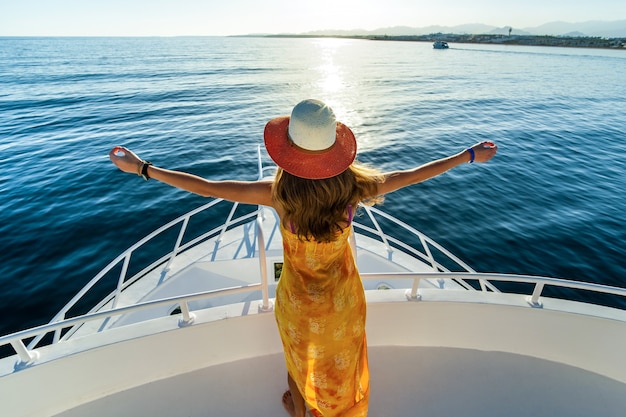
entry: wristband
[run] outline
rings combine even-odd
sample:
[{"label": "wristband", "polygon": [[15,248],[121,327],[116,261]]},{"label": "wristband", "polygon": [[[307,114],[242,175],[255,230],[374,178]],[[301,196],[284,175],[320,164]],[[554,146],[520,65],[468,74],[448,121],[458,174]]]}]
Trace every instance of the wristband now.
[{"label": "wristband", "polygon": [[467,150],[470,154],[470,159],[469,163],[473,163],[475,159],[475,153],[473,149],[471,148],[467,148]]},{"label": "wristband", "polygon": [[140,171],[140,175],[144,180],[148,181],[150,178],[147,171],[148,170],[148,166],[153,165],[151,162],[147,161],[142,161],[142,165]]}]

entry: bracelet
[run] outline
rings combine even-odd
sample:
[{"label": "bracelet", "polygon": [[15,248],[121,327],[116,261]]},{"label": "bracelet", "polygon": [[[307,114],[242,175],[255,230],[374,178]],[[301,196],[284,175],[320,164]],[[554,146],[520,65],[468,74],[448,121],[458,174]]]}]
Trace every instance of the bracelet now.
[{"label": "bracelet", "polygon": [[473,163],[475,159],[475,153],[473,149],[471,148],[467,148],[467,150],[470,154],[470,159],[469,163]]},{"label": "bracelet", "polygon": [[153,165],[151,162],[147,161],[142,161],[142,164],[140,170],[140,175],[144,180],[148,181],[150,178],[147,171],[149,166]]}]

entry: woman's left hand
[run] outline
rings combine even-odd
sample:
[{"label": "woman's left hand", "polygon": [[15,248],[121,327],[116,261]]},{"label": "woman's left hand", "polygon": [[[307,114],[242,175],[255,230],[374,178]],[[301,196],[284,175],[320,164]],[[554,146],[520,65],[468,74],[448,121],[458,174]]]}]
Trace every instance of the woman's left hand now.
[{"label": "woman's left hand", "polygon": [[492,142],[488,141],[484,141],[476,144],[471,147],[474,152],[474,162],[486,162],[495,156],[498,148],[496,144]]}]

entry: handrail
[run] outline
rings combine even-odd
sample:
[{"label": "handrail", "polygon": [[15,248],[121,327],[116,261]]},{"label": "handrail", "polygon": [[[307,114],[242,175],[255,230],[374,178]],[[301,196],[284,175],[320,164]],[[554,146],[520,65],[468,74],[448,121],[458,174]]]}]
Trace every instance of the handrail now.
[{"label": "handrail", "polygon": [[[67,312],[81,300],[83,296],[119,264],[123,263],[117,286],[112,293],[102,299],[91,311],[97,311],[111,301],[112,308],[116,307],[118,297],[125,289],[148,273],[166,262],[164,271],[170,267],[176,255],[184,251],[202,241],[218,235],[217,241],[221,240],[224,233],[232,226],[255,218],[259,219],[260,208],[234,219],[234,212],[238,205],[221,199],[215,199],[173,220],[157,229],[130,247],[111,262],[84,286],[53,318],[50,323],[65,320]],[[435,241],[409,225],[373,207],[363,206],[374,226],[375,230],[354,220],[354,226],[378,237],[391,252],[393,246],[430,264],[434,271],[450,272],[446,267],[436,261],[428,248],[429,245],[437,249],[446,257],[468,272],[474,272],[469,266]],[[134,252],[164,232],[173,228],[182,224],[173,251],[166,254],[131,277],[126,276],[129,261]],[[216,227],[184,244],[181,243],[191,217],[213,208],[223,202],[233,205],[224,223]],[[374,215],[384,218],[420,239],[424,253],[385,233]],[[43,335],[35,337],[28,345],[31,350],[41,342]],[[497,287],[480,280],[482,289],[488,288],[493,291],[498,292]],[[466,289],[475,290],[472,286],[458,277],[457,282]],[[212,255],[211,260],[215,260],[219,246],[216,242]],[[414,297],[417,293],[417,280],[412,291]],[[248,251],[258,252],[260,248],[249,247]],[[54,337],[54,342],[58,342],[61,334],[57,333]],[[268,248],[275,231],[270,234],[270,241],[265,243]],[[257,239],[264,238],[257,233]],[[69,335],[73,334],[74,329],[69,331]]]},{"label": "handrail", "polygon": [[451,260],[455,262],[466,271],[475,272],[472,268],[464,262],[428,236],[402,221],[374,207],[364,206],[363,207],[366,211],[374,213],[386,219],[408,231],[434,247],[440,251]]},{"label": "handrail", "polygon": [[[54,322],[21,331],[8,335],[0,337],[0,347],[9,344],[15,347],[15,342],[22,343],[23,339],[34,337],[43,337],[47,334],[54,331],[59,331],[65,328],[82,325],[86,323],[102,319],[105,320],[122,314],[144,310],[160,306],[179,303],[181,304],[216,296],[235,294],[259,289],[262,284],[251,284],[246,286],[234,287],[178,296],[138,303],[133,305],[121,307],[113,309],[94,312]],[[27,349],[22,352],[16,350],[23,362],[28,362],[31,360],[21,355],[31,352]]]},{"label": "handrail", "polygon": [[[157,229],[130,247],[111,262],[84,286],[53,318],[50,323],[65,319],[67,312],[81,300],[83,296],[121,262],[123,262],[122,270],[118,279],[118,285],[111,295],[105,298],[95,307],[100,308],[113,299],[114,306],[119,295],[130,285],[150,271],[167,261],[164,270],[170,267],[177,254],[181,253],[199,242],[207,239],[215,234],[219,235],[210,260],[215,260],[221,238],[228,228],[236,224],[259,216],[260,208],[237,218],[233,218],[237,203],[228,203],[233,205],[224,223],[219,226],[184,244],[181,243],[191,217],[214,207],[225,200],[216,199],[173,220]],[[375,230],[361,224],[355,221],[355,227],[366,230],[380,238],[391,252],[391,243],[413,255],[430,262],[435,270],[448,271],[445,267],[436,262],[426,247],[426,243],[436,248],[466,270],[472,272],[471,268],[433,240],[410,226],[373,207],[364,207],[375,226]],[[132,277],[126,277],[129,260],[134,252],[161,234],[182,223],[173,251],[165,255]],[[384,217],[418,237],[425,246],[426,255],[396,239],[385,234],[375,218],[374,214]],[[28,345],[32,348],[40,342],[42,338],[36,338]],[[275,235],[271,233],[270,240]],[[473,287],[464,285],[469,289]],[[270,245],[267,241],[265,246]]]},{"label": "handrail", "polygon": [[[435,260],[429,248],[431,246],[437,249],[448,259],[454,262],[460,267],[468,272],[475,272],[471,267],[438,243],[423,233],[404,222],[374,207],[362,206],[367,212],[374,223],[376,228],[379,229],[379,225],[370,213],[375,213],[418,237],[422,246],[426,253],[422,254],[413,247],[389,236],[384,242],[388,247],[390,241],[412,254],[416,255],[423,260],[430,262],[433,269],[437,271],[444,271],[449,272],[449,270]],[[482,291],[490,290],[496,292],[500,291],[496,287],[492,285],[487,281],[478,280]],[[458,282],[469,290],[475,289],[463,281]],[[369,229],[364,226],[357,223],[356,226],[365,229]],[[369,232],[374,232],[370,228]]]},{"label": "handrail", "polygon": [[[259,283],[242,286],[226,288],[178,296],[138,303],[134,305],[96,312],[88,313],[84,315],[46,324],[9,335],[0,337],[0,346],[12,345],[20,360],[15,366],[26,366],[37,358],[37,353],[23,345],[23,340],[33,337],[45,336],[51,332],[58,332],[65,328],[79,326],[92,321],[110,319],[111,317],[161,306],[176,304],[180,305],[183,317],[180,322],[180,326],[189,325],[193,320],[188,308],[188,302],[232,294],[247,293],[253,291],[263,290],[264,284]],[[403,279],[412,280],[448,278],[453,279],[482,279],[486,281],[494,281],[524,283],[535,284],[534,291],[528,300],[529,308],[543,307],[538,298],[543,289],[547,286],[584,290],[597,293],[610,294],[626,298],[626,288],[539,276],[490,273],[456,272],[430,272],[424,273],[401,272],[397,273],[361,273],[363,280],[390,279]],[[407,295],[408,300],[417,299],[411,297]],[[260,307],[259,312],[267,311]],[[557,297],[550,297],[557,299],[566,299]]]},{"label": "handrail", "polygon": [[206,204],[195,209],[173,220],[157,229],[130,247],[116,258],[112,261],[84,286],[57,314],[55,318],[65,314],[68,311],[103,277],[121,261],[126,258],[129,254],[134,252],[141,247],[162,233],[188,218],[189,218],[207,209],[211,208],[224,200],[220,199],[215,199]]},{"label": "handrail", "polygon": [[[218,236],[218,241],[230,227],[256,218],[257,224],[256,237],[258,241],[254,247],[248,247],[248,256],[258,255],[261,268],[265,269],[263,253],[274,236],[275,230],[270,233],[268,242],[263,242],[264,235],[258,232],[261,220],[261,207],[234,219],[235,202],[224,223],[195,238],[184,244],[180,243],[192,216],[213,208],[224,200],[216,199],[183,215],[159,228],[130,247],[111,262],[84,286],[54,317],[49,323],[65,321],[67,312],[92,288],[114,268],[121,263],[123,263],[117,287],[90,311],[96,311],[102,308],[109,302],[114,309],[121,293],[132,284],[156,268],[165,263],[168,269],[176,255],[207,239]],[[375,228],[369,227],[355,220],[353,223],[355,227],[378,237],[390,252],[395,247],[430,264],[440,281],[450,271],[436,260],[428,247],[433,246],[447,258],[469,273],[475,273],[468,265],[430,238],[407,224],[373,207],[364,207]],[[179,224],[182,224],[173,252],[168,253],[140,271],[130,278],[126,277],[129,261],[135,251],[156,237]],[[419,238],[423,252],[391,236],[385,234],[375,215],[383,218]],[[478,279],[482,291],[500,292],[489,280],[479,278],[487,276],[479,274],[466,275],[454,273],[451,277],[465,289],[475,291],[474,287],[467,283],[466,279]],[[34,349],[45,336],[40,334],[30,341],[27,349]],[[414,280],[410,295],[414,299],[418,297],[418,288],[419,280]],[[531,303],[539,305],[539,296],[542,289],[537,286],[536,293],[531,296]],[[60,341],[60,331],[54,334],[53,343]],[[215,259],[219,247],[216,243],[211,259]],[[65,338],[71,336],[76,329],[70,329]],[[270,308],[266,301],[263,308]]]},{"label": "handrail", "polygon": [[[226,200],[220,199],[215,199],[175,219],[160,227],[131,246],[107,265],[82,288],[50,321],[50,323],[65,319],[67,312],[73,307],[99,282],[114,268],[121,262],[124,261],[124,265],[121,273],[118,279],[118,285],[111,296],[104,298],[108,300],[112,299],[114,304],[120,293],[133,282],[137,279],[141,278],[146,273],[145,268],[142,272],[127,280],[126,273],[129,259],[134,252],[164,232],[174,227],[180,223],[183,223],[179,236],[181,240],[190,218],[195,215],[209,209]],[[224,230],[233,225],[233,221],[228,221],[202,236],[206,239],[213,231]],[[191,245],[188,243],[177,249],[175,248],[169,263],[166,265],[169,266],[176,253],[182,251]],[[41,341],[41,337],[37,337],[29,343],[29,349],[35,346]],[[153,266],[158,266],[163,258],[160,259],[157,264]],[[57,334],[54,339],[59,339]],[[101,307],[102,303],[98,305]]]},{"label": "handrail", "polygon": [[[535,284],[531,301],[538,301],[538,300],[546,286],[574,289],[619,296],[626,298],[626,288],[611,286],[600,284],[556,278],[549,277],[513,274],[465,272],[429,272],[423,273],[400,272],[396,273],[362,273],[361,277],[366,280],[381,279],[395,279],[402,278],[418,280],[423,279],[461,279],[465,280],[469,279],[478,280],[482,279],[489,282],[497,281],[503,282]],[[533,307],[541,307],[541,304],[531,303]],[[482,292],[489,292],[485,290]]]}]

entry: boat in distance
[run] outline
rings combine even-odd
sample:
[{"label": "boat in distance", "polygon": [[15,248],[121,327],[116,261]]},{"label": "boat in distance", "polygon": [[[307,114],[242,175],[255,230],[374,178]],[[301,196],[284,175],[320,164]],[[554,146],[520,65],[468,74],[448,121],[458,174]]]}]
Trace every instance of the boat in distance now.
[{"label": "boat in distance", "polygon": [[[11,351],[0,360],[0,416],[33,416],[276,416],[285,415],[280,398],[288,386],[281,344],[273,314],[273,300],[282,262],[282,242],[274,209],[213,200],[161,227],[118,256],[86,284],[48,324],[0,337],[0,348]],[[626,407],[626,310],[563,296],[575,292],[605,295],[625,305],[626,289],[555,278],[479,272],[409,224],[373,207],[361,207],[353,222],[351,243],[365,288],[368,306],[367,333],[371,379],[370,416],[622,416]],[[74,314],[91,290],[106,295],[99,303]],[[259,148],[258,178],[272,176],[271,168],[263,167]]]},{"label": "boat in distance", "polygon": [[449,47],[448,43],[444,41],[435,41],[433,44],[433,48],[436,49],[448,49]]}]

